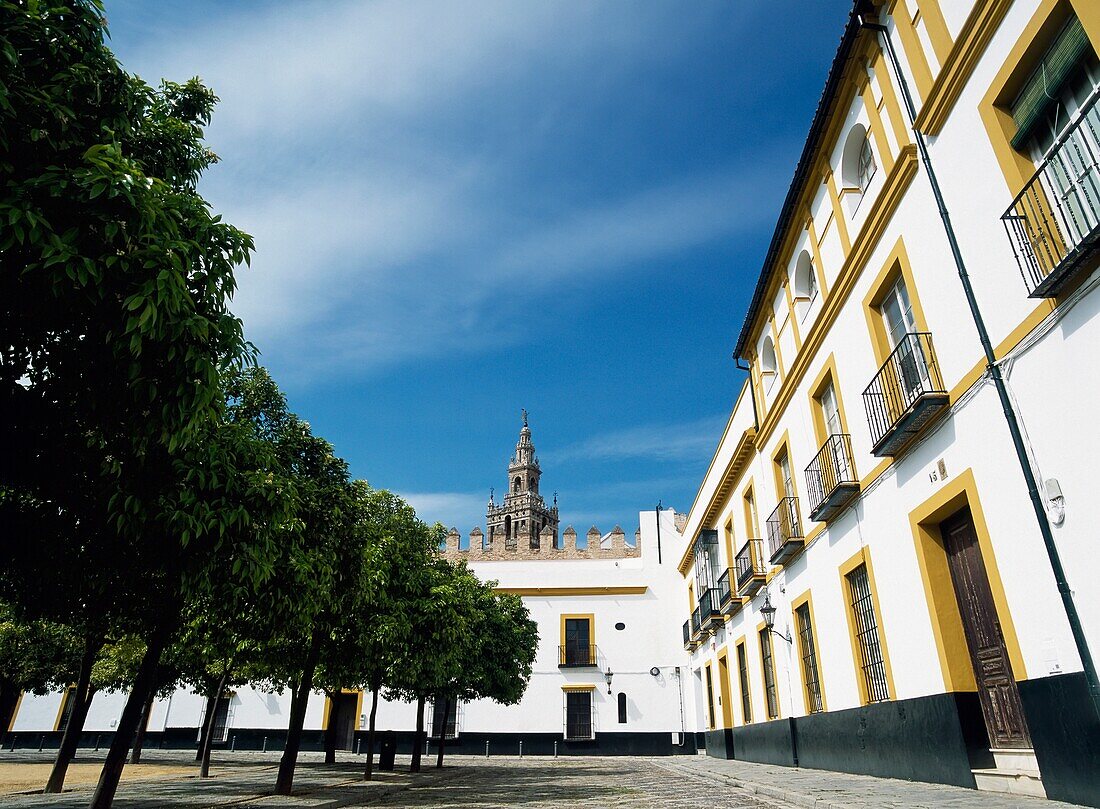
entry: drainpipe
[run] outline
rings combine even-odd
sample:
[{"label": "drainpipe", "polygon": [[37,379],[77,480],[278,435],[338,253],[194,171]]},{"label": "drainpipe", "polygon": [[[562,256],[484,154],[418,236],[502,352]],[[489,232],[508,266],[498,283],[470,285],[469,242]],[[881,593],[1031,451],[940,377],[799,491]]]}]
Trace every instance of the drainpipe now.
[{"label": "drainpipe", "polygon": [[751,366],[741,366],[742,357],[735,357],[735,363],[737,368],[749,373],[748,384],[754,417],[754,428],[759,430],[759,424],[756,397],[751,375]]},{"label": "drainpipe", "polygon": [[1057,586],[1083,668],[1095,717],[1100,721],[1100,681],[1064,571],[1035,476],[1027,455],[1021,430],[976,299],[948,211],[932,165],[923,135],[915,126],[915,106],[887,28],[881,24],[866,19],[860,15],[860,25],[881,35],[886,52],[898,82],[919,153],[926,171],[970,310],[987,362],[987,369],[994,383],[1007,424]]},{"label": "drainpipe", "polygon": [[658,556],[658,564],[662,563],[660,522],[662,507],[662,502],[659,500],[655,510],[656,518],[656,532]]}]

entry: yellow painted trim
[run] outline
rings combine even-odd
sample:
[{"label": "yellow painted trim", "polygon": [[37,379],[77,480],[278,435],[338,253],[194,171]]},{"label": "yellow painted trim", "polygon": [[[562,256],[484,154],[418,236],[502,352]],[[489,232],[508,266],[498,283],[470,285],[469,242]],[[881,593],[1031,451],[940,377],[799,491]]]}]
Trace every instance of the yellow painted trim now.
[{"label": "yellow painted trim", "polygon": [[790,288],[790,283],[786,281],[782,284],[784,291],[788,309],[788,320],[791,325],[795,346],[796,353],[800,349],[802,343],[798,327],[794,302]]},{"label": "yellow painted trim", "polygon": [[8,726],[5,730],[5,732],[10,732],[13,728],[21,706],[21,704],[24,694],[20,693],[17,698]]},{"label": "yellow painted trim", "polygon": [[[738,701],[741,714],[742,725],[752,724],[752,695],[750,671],[751,667],[748,660],[746,635],[742,635],[734,642],[735,654],[735,660],[738,672]],[[738,649],[743,650],[745,660],[744,681],[742,681]],[[742,698],[742,691],[748,695],[750,714],[746,717],[744,713],[744,702]]]},{"label": "yellow painted trim", "polygon": [[591,586],[587,587],[500,587],[493,588],[495,592],[512,594],[527,597],[558,597],[591,596],[642,595],[648,591],[648,586]]},{"label": "yellow painted trim", "polygon": [[595,621],[593,612],[585,614],[560,614],[560,646],[564,647],[566,643],[565,637],[566,633],[566,619],[586,619],[589,623],[589,646],[596,646]]},{"label": "yellow painted trim", "polygon": [[711,661],[707,661],[704,667],[705,671],[704,682],[704,689],[706,701],[707,715],[707,725],[709,730],[716,730],[716,720],[717,718],[714,703],[714,681],[713,670]]},{"label": "yellow painted trim", "polygon": [[938,61],[941,66],[940,74],[952,51],[953,41],[940,7],[938,0],[917,0],[917,4],[920,15],[923,20]]},{"label": "yellow painted trim", "polygon": [[[760,661],[763,689],[763,702],[766,720],[771,721],[783,718],[779,688],[779,682],[775,666],[776,652],[773,640],[765,624],[762,620],[757,626],[757,639],[760,646]],[[769,635],[768,642],[771,649],[771,656],[772,680],[775,686],[776,706],[776,713],[773,717],[768,714],[767,691],[767,681],[766,670],[764,662],[762,637],[765,632]]]},{"label": "yellow painted trim", "polygon": [[[971,10],[947,56],[939,58],[942,66],[916,118],[916,130],[928,135],[935,135],[939,133],[1011,5],[1013,0],[978,0]],[[934,43],[933,19],[931,15],[926,15],[925,20]],[[943,22],[941,14],[935,28]],[[944,24],[943,30],[949,38]]]},{"label": "yellow painted trim", "polygon": [[897,142],[901,148],[911,144],[912,140],[906,118],[903,114],[898,95],[894,85],[894,76],[887,66],[882,51],[876,51],[872,58],[872,69],[878,82],[884,106]]},{"label": "yellow painted trim", "polygon": [[797,652],[799,659],[799,666],[802,673],[802,687],[805,713],[810,714],[810,700],[804,663],[805,654],[802,645],[801,633],[797,620],[797,612],[803,605],[807,606],[810,619],[811,635],[815,651],[819,689],[821,693],[822,712],[828,712],[822,657],[822,648],[819,641],[817,630],[817,622],[813,605],[811,591],[809,589],[791,601],[792,626],[791,631],[797,644]]},{"label": "yellow painted trim", "polygon": [[798,355],[775,398],[772,406],[761,421],[756,440],[758,446],[764,445],[777,425],[797,386],[803,377],[821,344],[838,317],[870,255],[877,245],[891,218],[917,171],[916,147],[910,145],[904,148],[867,216],[853,249],[848,253],[843,267],[821,311],[805,339],[802,351]]},{"label": "yellow painted trim", "polygon": [[865,77],[860,93],[864,103],[870,125],[871,136],[877,146],[877,150],[883,169],[889,174],[895,161],[885,129],[872,93],[869,77]]},{"label": "yellow painted trim", "polygon": [[722,711],[723,728],[734,728],[728,648],[724,646],[719,649],[717,654],[719,685],[719,693]]},{"label": "yellow painted trim", "polygon": [[693,612],[696,606],[696,602],[694,594],[694,587],[692,582],[688,582],[688,607],[689,613]]},{"label": "yellow painted trim", "polygon": [[811,249],[812,268],[817,276],[819,289],[819,294],[824,301],[829,292],[829,287],[822,262],[820,251],[820,243],[817,238],[816,229],[812,215],[807,207],[807,217],[806,230],[808,234],[808,239]]},{"label": "yellow painted trim", "polygon": [[759,511],[754,488],[754,482],[750,479],[749,484],[742,490],[742,500],[746,529],[748,533],[747,539],[760,539],[759,524]]},{"label": "yellow painted trim", "polygon": [[727,518],[723,526],[724,545],[726,553],[726,568],[732,568],[734,564],[735,553],[734,548],[735,544],[734,539],[734,528],[733,530],[734,521],[731,513]]},{"label": "yellow painted trim", "polygon": [[[770,329],[777,361],[777,370],[780,377],[785,376],[787,366],[785,365],[782,353],[779,334],[775,321],[774,314],[769,319]],[[774,294],[770,300],[774,304]]]},{"label": "yellow painted trim", "polygon": [[64,714],[67,702],[75,696],[75,686],[70,685],[65,688],[63,692],[53,727],[53,731],[58,731]]},{"label": "yellow painted trim", "polygon": [[892,14],[895,24],[895,30],[901,42],[905,60],[909,67],[916,87],[917,101],[928,98],[933,83],[931,69],[921,41],[913,23],[913,16],[907,9],[905,0],[897,0]]},{"label": "yellow painted trim", "polygon": [[880,367],[886,362],[892,350],[890,346],[883,317],[879,308],[885,296],[893,286],[899,276],[904,279],[910,302],[916,329],[921,332],[930,331],[927,323],[909,258],[904,245],[904,238],[900,236],[873,282],[863,301],[863,307],[876,358],[876,364]]},{"label": "yellow painted trim", "polygon": [[826,523],[818,523],[804,538],[804,550],[809,548],[826,529],[827,525]]},{"label": "yellow painted trim", "polygon": [[940,523],[963,508],[969,506],[1003,638],[1016,681],[1027,680],[1024,658],[997,563],[993,543],[984,516],[973,471],[970,467],[948,480],[939,490],[910,513],[909,518],[941,668],[946,691],[975,691],[977,686],[957,600],[939,530]]},{"label": "yellow painted trim", "polygon": [[579,692],[588,691],[592,692],[596,691],[597,686],[594,684],[563,684],[560,689],[564,692]]},{"label": "yellow painted trim", "polygon": [[837,231],[843,253],[847,255],[851,252],[852,244],[846,220],[843,213],[834,173],[830,170],[826,173],[825,181],[833,212],[833,218],[837,226]]},{"label": "yellow painted trim", "polygon": [[849,433],[849,425],[838,381],[838,373],[836,367],[835,352],[830,352],[810,386],[808,394],[818,452],[829,437],[826,430],[823,407],[821,402],[821,398],[827,386],[831,384],[837,401],[838,411],[841,423],[841,428],[844,433]]},{"label": "yellow painted trim", "polygon": [[869,548],[863,547],[839,566],[841,589],[844,600],[844,609],[848,626],[856,678],[860,693],[861,704],[869,704],[869,697],[865,680],[862,673],[861,654],[852,607],[852,598],[848,575],[862,564],[866,565],[869,586],[876,618],[880,646],[890,700],[896,699],[897,695],[892,674],[883,616],[877,594],[878,590],[875,580]]}]

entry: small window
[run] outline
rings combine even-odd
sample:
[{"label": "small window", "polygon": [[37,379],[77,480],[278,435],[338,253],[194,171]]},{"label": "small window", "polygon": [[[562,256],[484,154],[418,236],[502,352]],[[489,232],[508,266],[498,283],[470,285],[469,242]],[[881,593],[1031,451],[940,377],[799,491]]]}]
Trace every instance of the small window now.
[{"label": "small window", "polygon": [[627,724],[627,700],[625,692],[618,692],[618,722],[621,724]]},{"label": "small window", "polygon": [[768,719],[778,718],[779,713],[777,687],[775,677],[774,663],[771,636],[771,631],[765,628],[759,634],[761,650],[761,659],[764,679],[766,703],[766,710]]},{"label": "small window", "polygon": [[794,295],[796,302],[796,309],[800,318],[805,316],[809,309],[811,304],[818,294],[818,284],[816,275],[809,252],[803,250],[800,254],[796,263],[794,275]]},{"label": "small window", "polygon": [[866,564],[861,564],[846,576],[860,657],[859,664],[867,703],[890,700],[890,695],[877,619]]},{"label": "small window", "polygon": [[866,129],[862,124],[855,124],[849,132],[842,154],[841,177],[845,189],[855,191],[849,204],[849,212],[853,213],[868,190],[877,169],[877,165]]},{"label": "small window", "polygon": [[617,622],[614,626],[615,629],[619,631],[625,630],[626,626],[625,623],[621,622]]},{"label": "small window", "polygon": [[743,724],[748,724],[752,722],[752,711],[746,648],[743,642],[737,646],[737,658],[738,664],[742,711]]},{"label": "small window", "polygon": [[761,350],[761,372],[767,376],[774,376],[778,371],[778,363],[775,348],[771,336],[766,336],[763,342]]}]

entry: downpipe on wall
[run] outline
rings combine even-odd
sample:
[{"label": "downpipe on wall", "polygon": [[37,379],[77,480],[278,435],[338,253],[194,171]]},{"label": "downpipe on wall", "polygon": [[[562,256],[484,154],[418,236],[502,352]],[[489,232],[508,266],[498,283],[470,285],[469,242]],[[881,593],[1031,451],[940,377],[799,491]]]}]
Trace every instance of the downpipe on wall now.
[{"label": "downpipe on wall", "polygon": [[898,83],[919,154],[929,180],[963,289],[986,359],[988,372],[996,389],[1036,518],[1085,676],[1095,719],[1100,723],[1100,681],[1053,535],[1035,475],[1029,460],[1020,426],[985,325],[941,190],[932,166],[924,136],[917,128],[915,106],[887,27],[860,15],[860,26],[880,35],[888,58]]}]

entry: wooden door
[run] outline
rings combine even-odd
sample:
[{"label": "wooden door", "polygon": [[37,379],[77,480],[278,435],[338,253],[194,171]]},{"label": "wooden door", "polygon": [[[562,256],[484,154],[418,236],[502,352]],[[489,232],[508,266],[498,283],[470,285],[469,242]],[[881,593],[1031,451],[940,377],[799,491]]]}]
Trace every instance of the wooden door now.
[{"label": "wooden door", "polygon": [[351,750],[354,742],[354,735],[357,722],[358,695],[343,693],[337,696],[332,705],[333,716],[329,720],[336,723],[336,748],[342,750]]},{"label": "wooden door", "polygon": [[965,635],[975,675],[981,707],[992,748],[1028,748],[1031,743],[1018,690],[1009,660],[983,559],[969,508],[965,508],[940,526]]}]

